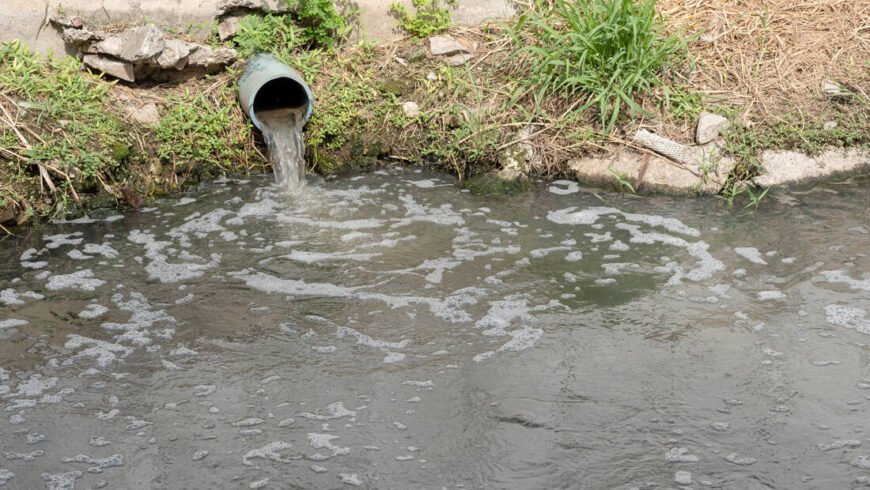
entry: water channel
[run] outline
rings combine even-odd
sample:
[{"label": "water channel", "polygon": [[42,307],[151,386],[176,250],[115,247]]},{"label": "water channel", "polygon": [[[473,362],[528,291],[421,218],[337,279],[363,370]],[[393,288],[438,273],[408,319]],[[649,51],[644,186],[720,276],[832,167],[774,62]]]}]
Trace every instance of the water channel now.
[{"label": "water channel", "polygon": [[707,488],[728,489],[825,489],[870,487],[870,232],[870,188],[864,180],[772,193],[758,210],[730,208],[721,200],[620,196],[559,181],[518,196],[491,200],[459,190],[449,177],[421,170],[392,169],[316,182],[288,196],[266,176],[248,181],[224,180],[135,213],[103,215],[38,228],[0,242],[0,488],[587,489]]}]

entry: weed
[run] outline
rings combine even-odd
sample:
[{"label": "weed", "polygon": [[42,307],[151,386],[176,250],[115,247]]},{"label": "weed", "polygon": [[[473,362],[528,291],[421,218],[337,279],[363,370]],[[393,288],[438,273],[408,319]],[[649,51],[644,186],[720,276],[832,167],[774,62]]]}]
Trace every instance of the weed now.
[{"label": "weed", "polygon": [[757,209],[770,190],[770,188],[764,188],[760,193],[754,193],[751,188],[747,187],[746,189],[750,202],[745,206],[746,208],[753,207]]},{"label": "weed", "polygon": [[190,175],[194,174],[200,177],[214,176],[228,171],[229,167],[246,168],[254,161],[251,130],[240,115],[234,99],[235,95],[230,86],[224,85],[211,94],[207,93],[193,94],[189,92],[169,96],[168,110],[163,114],[155,133],[157,144],[157,156],[172,164],[176,174]]},{"label": "weed", "polygon": [[351,24],[349,19],[358,16],[358,8],[345,7],[344,12],[337,12],[333,0],[302,0],[296,13],[297,20],[301,26],[304,39],[313,46],[331,48],[341,43],[347,39],[351,30]]},{"label": "weed", "polygon": [[446,31],[451,26],[452,16],[449,7],[457,8],[458,0],[433,0],[411,0],[415,11],[414,15],[410,13],[405,6],[399,3],[392,3],[389,10],[397,19],[401,28],[413,37],[424,38]]},{"label": "weed", "polygon": [[605,132],[609,132],[626,109],[631,115],[648,114],[641,106],[639,98],[652,92],[654,88],[665,85],[667,71],[684,63],[687,58],[687,41],[662,34],[662,24],[655,12],[655,0],[535,0],[532,8],[521,15],[511,31],[517,48],[516,57],[527,63],[529,75],[522,88],[535,91],[539,103],[548,94],[582,95],[587,98],[579,110],[595,108]]},{"label": "weed", "polygon": [[620,194],[627,191],[633,195],[636,191],[633,185],[629,181],[627,174],[624,173],[612,168],[608,168],[608,170],[614,177],[619,187]]},{"label": "weed", "polygon": [[238,34],[232,39],[241,58],[249,57],[258,52],[269,52],[274,53],[286,51],[292,52],[303,44],[303,39],[293,19],[289,14],[281,15],[267,14],[260,16],[250,15],[241,20]]}]

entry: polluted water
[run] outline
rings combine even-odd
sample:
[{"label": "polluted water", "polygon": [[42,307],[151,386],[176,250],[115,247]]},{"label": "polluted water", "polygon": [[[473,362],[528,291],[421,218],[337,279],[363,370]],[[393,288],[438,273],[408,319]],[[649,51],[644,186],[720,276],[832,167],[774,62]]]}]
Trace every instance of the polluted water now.
[{"label": "polluted water", "polygon": [[288,190],[296,190],[305,185],[304,168],[304,154],[302,130],[302,109],[296,108],[283,108],[258,111],[257,118],[262,122],[262,131],[269,150],[269,157],[273,167],[277,185]]},{"label": "polluted water", "polygon": [[421,169],[383,168],[371,173],[309,182],[305,192],[288,193],[268,176],[212,182],[186,194],[160,199],[135,213],[106,212],[25,230],[0,243],[0,489],[252,488],[349,489],[870,489],[870,187],[865,179],[771,193],[757,210],[730,207],[713,198],[628,197],[559,180],[519,195],[487,198],[459,189],[452,177]]}]

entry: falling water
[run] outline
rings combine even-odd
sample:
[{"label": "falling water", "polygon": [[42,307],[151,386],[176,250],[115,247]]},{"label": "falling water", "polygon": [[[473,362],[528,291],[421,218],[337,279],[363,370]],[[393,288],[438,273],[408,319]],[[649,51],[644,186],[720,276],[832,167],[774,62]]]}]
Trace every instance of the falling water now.
[{"label": "falling water", "polygon": [[263,134],[268,145],[270,157],[274,170],[277,184],[289,190],[297,189],[305,185],[303,156],[304,157],[302,133],[302,112],[300,108],[281,108],[283,109],[261,111],[257,113],[257,118],[261,121]]}]

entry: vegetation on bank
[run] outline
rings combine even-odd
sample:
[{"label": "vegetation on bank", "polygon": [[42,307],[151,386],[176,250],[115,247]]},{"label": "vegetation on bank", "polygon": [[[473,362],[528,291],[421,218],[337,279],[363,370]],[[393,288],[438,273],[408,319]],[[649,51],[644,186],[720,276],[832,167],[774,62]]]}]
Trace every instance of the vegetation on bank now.
[{"label": "vegetation on bank", "polygon": [[[306,159],[311,171],[328,174],[375,166],[384,161],[439,165],[482,192],[522,190],[527,176],[555,177],[566,172],[568,161],[628,144],[636,127],[651,127],[676,141],[687,142],[698,113],[707,109],[731,118],[733,128],[725,137],[724,151],[739,162],[722,194],[733,199],[756,173],[760,149],[779,148],[815,152],[829,146],[870,147],[870,76],[859,70],[838,78],[849,90],[836,97],[817,95],[794,105],[796,111],[758,117],[754,102],[707,89],[717,69],[736,79],[725,59],[714,63],[697,55],[709,48],[693,24],[677,27],[659,12],[654,0],[535,0],[513,21],[453,32],[475,55],[457,67],[429,54],[425,37],[448,29],[453,1],[415,0],[415,12],[394,10],[410,38],[380,47],[348,44],[354,10],[336,10],[331,0],[306,0],[295,13],[250,15],[230,43],[244,57],[259,51],[271,52],[304,74],[317,98],[315,113],[306,130]],[[17,43],[0,46],[0,222],[59,216],[143,194],[148,198],[217,175],[237,175],[266,168],[261,143],[236,104],[235,83],[240,65],[216,77],[135,89],[102,79],[68,59],[39,58]],[[150,101],[159,103],[161,120],[155,125],[131,123],[130,111]],[[620,190],[634,191],[631,182],[616,178]],[[493,185],[493,173],[514,182]],[[763,195],[750,189],[746,196]]]}]

